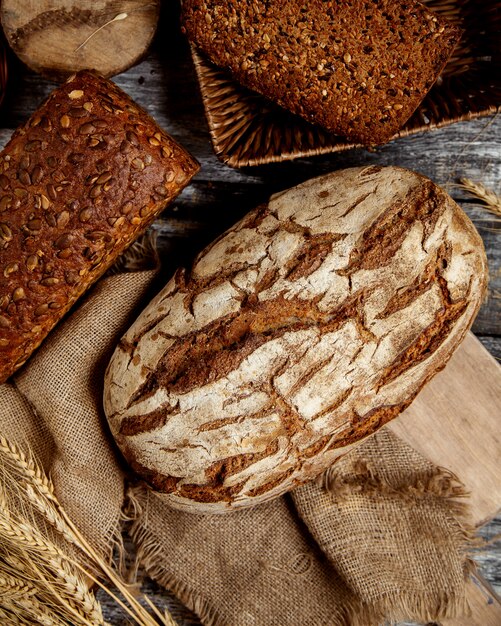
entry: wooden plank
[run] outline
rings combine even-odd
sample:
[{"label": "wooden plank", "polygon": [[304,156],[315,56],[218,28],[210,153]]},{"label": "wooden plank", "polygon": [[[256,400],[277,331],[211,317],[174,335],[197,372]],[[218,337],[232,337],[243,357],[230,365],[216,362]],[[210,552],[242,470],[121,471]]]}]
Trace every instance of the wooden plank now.
[{"label": "wooden plank", "polygon": [[501,596],[501,515],[498,515],[492,522],[478,529],[477,534],[485,543],[481,549],[475,552],[474,558],[483,576],[490,582],[497,593]]},{"label": "wooden plank", "polygon": [[470,499],[473,524],[479,526],[494,518],[501,507],[501,431],[499,427],[501,416],[501,367],[476,338],[470,333],[447,365],[422,391],[411,406],[398,418],[386,426],[392,431],[437,465],[447,468],[454,472],[471,493]]},{"label": "wooden plank", "polygon": [[495,359],[499,362],[501,362],[501,337],[491,336],[483,336],[477,334],[477,338],[481,341],[484,346]]}]

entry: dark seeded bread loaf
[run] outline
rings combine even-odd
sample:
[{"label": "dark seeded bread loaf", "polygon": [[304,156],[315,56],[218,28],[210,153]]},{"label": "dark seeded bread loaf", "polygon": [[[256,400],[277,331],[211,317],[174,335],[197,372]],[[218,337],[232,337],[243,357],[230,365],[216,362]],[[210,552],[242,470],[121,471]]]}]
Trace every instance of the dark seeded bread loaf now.
[{"label": "dark seeded bread loaf", "polygon": [[469,329],[486,289],[487,267],[482,241],[467,217],[447,194],[425,177],[397,167],[370,167],[345,170],[314,179],[275,196],[220,237],[200,254],[190,272],[178,271],[123,337],[109,365],[105,382],[104,403],[111,429],[128,462],[173,506],[190,510],[220,512],[264,502],[321,473],[353,444],[402,412],[433,374],[442,369]]},{"label": "dark seeded bread loaf", "polygon": [[193,158],[160,129],[152,119],[111,82],[89,72],[81,72],[57,89],[24,126],[18,129],[0,155],[0,344],[0,378],[2,382],[23,363],[80,295],[111,265],[116,258],[152,221],[155,217],[187,184],[199,167]]},{"label": "dark seeded bread loaf", "polygon": [[404,125],[438,77],[460,36],[460,30],[434,14],[416,0],[356,0],[349,2],[329,0],[183,0],[183,27],[188,36],[216,65],[229,69],[236,80],[306,119],[353,141],[368,145],[385,143]]}]

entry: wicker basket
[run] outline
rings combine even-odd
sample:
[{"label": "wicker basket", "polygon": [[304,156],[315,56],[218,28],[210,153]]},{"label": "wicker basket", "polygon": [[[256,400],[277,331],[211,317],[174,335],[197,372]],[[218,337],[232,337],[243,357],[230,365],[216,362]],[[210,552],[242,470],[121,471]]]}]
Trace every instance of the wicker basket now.
[{"label": "wicker basket", "polygon": [[[216,67],[192,48],[192,53],[215,152],[226,164],[236,167],[256,165],[345,150],[360,146],[340,137],[330,134],[279,107],[263,97],[235,83],[227,72]],[[465,32],[454,54],[436,83],[406,125],[395,137],[400,137],[495,113],[501,103],[501,2],[492,0],[423,0],[430,8],[459,25]]]}]

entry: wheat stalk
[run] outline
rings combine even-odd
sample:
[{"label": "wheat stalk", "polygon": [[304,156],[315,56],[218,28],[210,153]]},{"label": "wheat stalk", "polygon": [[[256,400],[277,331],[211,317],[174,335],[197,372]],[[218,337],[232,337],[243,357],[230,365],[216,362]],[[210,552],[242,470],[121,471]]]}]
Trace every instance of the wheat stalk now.
[{"label": "wheat stalk", "polygon": [[90,39],[107,26],[117,21],[125,20],[128,16],[128,13],[120,13],[113,18],[109,20],[102,25],[91,33],[74,51],[76,53],[83,47],[87,44]]},{"label": "wheat stalk", "polygon": [[33,622],[27,621],[23,618],[18,615],[14,614],[10,611],[4,607],[0,607],[0,623],[4,624],[8,624],[11,626],[32,626]]},{"label": "wheat stalk", "polygon": [[40,600],[35,597],[20,597],[5,600],[1,599],[5,607],[11,611],[20,621],[19,623],[25,623],[30,624],[37,623],[46,626],[58,626],[67,625],[67,622],[63,621]]},{"label": "wheat stalk", "polygon": [[[4,516],[5,510],[0,505],[0,539],[9,552],[17,552],[16,556],[7,559],[18,567],[17,571],[29,577],[36,589],[36,593],[58,604],[58,609],[67,619],[61,623],[79,624],[86,626],[98,626],[104,624],[101,608],[94,595],[88,589],[83,577],[85,569],[72,559],[59,547],[42,534],[38,529],[19,519],[17,515],[10,513]],[[39,618],[40,608],[33,604],[23,605],[25,609],[33,607],[32,617]]]},{"label": "wheat stalk", "polygon": [[[25,590],[10,601],[18,608],[30,609],[30,616],[44,623],[49,623],[48,617],[43,614],[43,603],[39,607],[40,601],[31,597],[40,592],[40,585],[44,591],[51,590],[51,585],[57,589],[60,596],[64,598],[69,607],[70,617],[77,622],[86,625],[103,624],[101,609],[94,596],[88,590],[80,574],[75,574],[63,550],[45,537],[36,527],[19,517],[18,513],[11,512],[5,490],[0,485],[0,536],[9,547],[9,551],[19,552],[18,556],[7,555],[10,563],[26,576],[30,573],[30,581],[24,580],[10,576],[3,576],[5,585],[10,584],[10,590],[15,589],[14,582]],[[8,446],[9,455],[17,458],[17,466],[24,474],[28,472],[35,484],[44,483],[39,473],[31,473],[32,465],[30,460],[21,454],[17,455],[15,446]],[[39,559],[51,571],[48,578],[37,565]],[[43,485],[43,492],[52,493],[51,485]],[[15,493],[19,488],[19,483],[11,482]],[[25,604],[19,605],[19,598],[26,600]],[[45,508],[37,505],[36,509],[43,512]],[[4,593],[3,603],[8,597]],[[49,580],[51,576],[55,579]]]},{"label": "wheat stalk", "polygon": [[55,501],[54,490],[53,484],[42,469],[31,456],[29,457],[15,444],[7,440],[4,436],[0,436],[0,453],[2,453],[4,460],[12,464],[24,476],[31,482],[34,487],[49,500]]},{"label": "wheat stalk", "polygon": [[[44,613],[44,608],[51,607],[54,618],[51,623],[93,626],[105,624],[100,605],[85,584],[83,576],[93,581],[112,597],[134,621],[142,626],[158,626],[159,621],[166,626],[176,626],[169,613],[163,616],[149,599],[145,599],[158,621],[140,604],[127,585],[116,572],[96,551],[79,531],[57,499],[52,482],[31,455],[26,454],[15,444],[0,436],[0,504],[0,549],[4,547],[3,564],[0,560],[0,574],[7,582],[21,577],[21,582],[36,589],[36,593],[18,595],[24,604],[10,596],[0,599],[0,609],[13,611],[20,624],[27,615],[39,623],[48,624],[51,613]],[[77,547],[87,560],[115,586],[125,600],[127,605],[81,564],[78,559],[73,559],[60,546],[55,544],[35,521],[34,512],[42,516],[43,520],[56,531],[58,537]],[[16,506],[11,506],[11,499],[16,499]],[[7,491],[2,485],[8,485]]]},{"label": "wheat stalk", "polygon": [[[52,596],[64,601],[61,613],[70,618],[70,623],[94,626],[104,624],[101,609],[94,596],[87,588],[81,574],[74,572],[66,554],[35,528],[30,526],[26,521],[20,521],[17,515],[10,513],[6,514],[3,505],[0,509],[0,537],[5,550],[17,552],[17,561],[21,566],[18,571],[17,583],[22,584],[25,591],[29,587],[30,593],[22,593],[15,597],[3,596],[0,603],[10,605],[21,606],[25,610],[32,609],[30,615],[38,620],[45,604],[33,596],[37,594],[53,600]],[[13,582],[12,577],[2,576],[8,582]],[[26,600],[25,604],[19,605],[19,598]],[[18,578],[21,574],[25,577],[24,582]]]},{"label": "wheat stalk", "polygon": [[459,183],[457,186],[470,194],[476,198],[481,202],[480,206],[484,208],[498,219],[501,219],[501,197],[481,183],[477,183],[465,177],[459,179]]},{"label": "wheat stalk", "polygon": [[75,573],[70,563],[61,557],[56,559],[51,560],[50,565],[51,572],[54,571],[58,573],[58,577],[60,584],[59,588],[68,599],[73,608],[86,620],[88,619],[92,624],[103,624],[103,617],[101,607],[93,594],[89,592],[88,588],[81,576]]},{"label": "wheat stalk", "polygon": [[6,574],[0,574],[0,592],[2,595],[2,599],[15,595],[21,595],[25,597],[29,597],[37,593],[37,588],[32,584],[24,580],[17,577]]}]

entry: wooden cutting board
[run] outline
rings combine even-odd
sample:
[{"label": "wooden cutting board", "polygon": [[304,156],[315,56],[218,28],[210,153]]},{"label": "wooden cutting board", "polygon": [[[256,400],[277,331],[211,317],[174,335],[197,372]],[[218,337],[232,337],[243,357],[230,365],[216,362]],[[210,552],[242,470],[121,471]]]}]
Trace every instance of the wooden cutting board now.
[{"label": "wooden cutting board", "polygon": [[[501,366],[487,351],[471,332],[447,365],[423,390],[411,406],[387,427],[433,462],[454,472],[470,493],[472,523],[478,527],[495,517],[501,508]],[[468,591],[469,602],[472,607],[472,616],[464,620],[446,620],[442,622],[443,626],[501,626],[501,600],[482,578],[476,577],[471,580]]]}]

